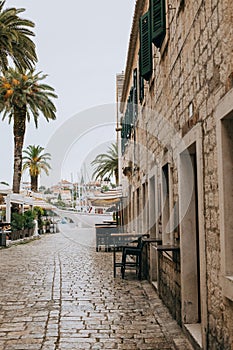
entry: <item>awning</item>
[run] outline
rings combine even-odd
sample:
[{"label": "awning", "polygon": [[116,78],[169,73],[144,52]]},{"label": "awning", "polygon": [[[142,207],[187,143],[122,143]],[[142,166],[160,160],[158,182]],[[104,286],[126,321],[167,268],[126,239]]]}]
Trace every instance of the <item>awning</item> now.
[{"label": "awning", "polygon": [[6,221],[9,222],[11,221],[11,203],[13,203],[21,205],[26,207],[29,206],[33,206],[33,199],[30,197],[24,196],[20,194],[16,193],[10,193],[5,196],[6,207]]},{"label": "awning", "polygon": [[12,189],[7,185],[6,184],[0,183],[0,193],[4,195],[6,195],[10,193],[12,193]]},{"label": "awning", "polygon": [[91,196],[87,198],[90,202],[92,206],[110,207],[112,205],[120,203],[122,198],[122,191],[120,190],[110,190],[99,194],[95,196]]},{"label": "awning", "polygon": [[33,199],[30,197],[24,196],[20,194],[14,193],[10,193],[12,194],[8,194],[7,199],[12,203],[20,204],[22,205],[26,204],[27,205],[31,205],[32,207],[33,203]]},{"label": "awning", "polygon": [[44,200],[39,199],[35,199],[34,198],[33,203],[34,208],[35,206],[40,207],[43,209],[47,210],[51,210],[58,209],[55,206],[49,203],[44,201]]},{"label": "awning", "polygon": [[40,198],[34,198],[30,195],[31,196],[26,196],[22,194],[13,193],[9,193],[5,198],[6,204],[6,215],[8,223],[10,221],[11,211],[11,203],[14,203],[25,206],[24,207],[24,208],[31,207],[29,206],[33,207],[37,206],[43,208],[41,209],[50,210],[57,209],[52,204],[48,203],[47,202]]}]

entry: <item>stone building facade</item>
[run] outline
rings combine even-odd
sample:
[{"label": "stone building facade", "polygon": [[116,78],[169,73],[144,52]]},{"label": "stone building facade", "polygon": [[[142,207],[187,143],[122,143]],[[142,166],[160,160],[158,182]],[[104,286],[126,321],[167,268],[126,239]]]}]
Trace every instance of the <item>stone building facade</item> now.
[{"label": "stone building facade", "polygon": [[137,0],[136,4],[130,37],[120,108],[121,118],[121,145],[124,197],[128,199],[123,208],[126,229],[131,232],[150,233],[151,242],[146,245],[147,265],[144,270],[173,316],[186,332],[197,348],[233,350],[233,147],[233,0]]}]

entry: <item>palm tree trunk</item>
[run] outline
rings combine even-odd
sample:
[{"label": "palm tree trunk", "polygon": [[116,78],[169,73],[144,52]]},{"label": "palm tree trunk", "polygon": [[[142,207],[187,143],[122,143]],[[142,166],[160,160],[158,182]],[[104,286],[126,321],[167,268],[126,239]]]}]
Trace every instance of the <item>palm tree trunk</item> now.
[{"label": "palm tree trunk", "polygon": [[31,189],[33,192],[37,192],[38,190],[38,176],[32,176],[31,174]]},{"label": "palm tree trunk", "polygon": [[118,168],[114,170],[114,173],[116,182],[116,186],[120,185],[119,184],[119,179],[118,172]]},{"label": "palm tree trunk", "polygon": [[19,193],[20,191],[20,185],[22,173],[22,154],[24,139],[26,128],[26,106],[25,106],[21,108],[15,107],[14,110],[14,124],[13,128],[14,138],[14,164],[13,185],[13,192],[15,193]]}]

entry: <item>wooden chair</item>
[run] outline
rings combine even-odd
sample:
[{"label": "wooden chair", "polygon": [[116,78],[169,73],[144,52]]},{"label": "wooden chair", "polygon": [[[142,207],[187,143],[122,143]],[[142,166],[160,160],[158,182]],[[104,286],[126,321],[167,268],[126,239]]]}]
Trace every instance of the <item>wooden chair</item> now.
[{"label": "wooden chair", "polygon": [[141,235],[138,239],[134,241],[136,245],[129,244],[129,245],[122,246],[122,254],[121,269],[121,273],[123,280],[125,276],[125,271],[129,269],[135,269],[138,276],[138,280],[142,278],[142,255],[144,243],[143,241],[143,237],[149,237],[148,233],[145,235]]},{"label": "wooden chair", "polygon": [[117,258],[117,252],[121,252],[122,255],[122,251],[125,246],[134,243],[132,242],[137,242],[138,237],[142,236],[134,233],[133,234],[127,233],[111,233],[111,240],[113,255],[113,269],[114,279],[116,276],[116,269],[122,267],[122,259],[119,261]]}]

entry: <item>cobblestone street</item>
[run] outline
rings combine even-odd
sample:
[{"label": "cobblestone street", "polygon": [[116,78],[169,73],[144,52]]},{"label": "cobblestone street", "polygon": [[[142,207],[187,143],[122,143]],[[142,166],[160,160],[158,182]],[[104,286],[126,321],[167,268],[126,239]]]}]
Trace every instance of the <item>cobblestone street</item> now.
[{"label": "cobblestone street", "polygon": [[151,285],[146,281],[141,282],[134,278],[121,279],[118,272],[117,278],[113,279],[112,253],[95,252],[95,239],[94,230],[89,228],[79,228],[61,224],[61,232],[44,236],[40,239],[26,244],[17,245],[10,248],[0,250],[0,279],[1,283],[0,294],[0,350],[26,349],[37,350],[102,349],[172,349],[187,350],[191,348],[179,327],[172,319]]}]

